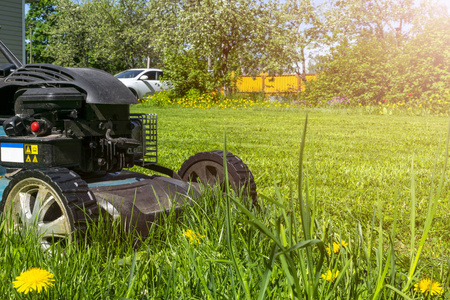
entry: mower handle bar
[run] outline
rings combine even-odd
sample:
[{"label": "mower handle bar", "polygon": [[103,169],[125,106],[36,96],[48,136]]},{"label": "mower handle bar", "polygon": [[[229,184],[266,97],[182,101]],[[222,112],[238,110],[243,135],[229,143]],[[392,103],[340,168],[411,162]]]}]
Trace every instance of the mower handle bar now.
[{"label": "mower handle bar", "polygon": [[0,40],[0,50],[8,61],[12,64],[17,68],[19,68],[23,65],[22,64],[20,61],[11,51],[3,42],[4,41]]}]

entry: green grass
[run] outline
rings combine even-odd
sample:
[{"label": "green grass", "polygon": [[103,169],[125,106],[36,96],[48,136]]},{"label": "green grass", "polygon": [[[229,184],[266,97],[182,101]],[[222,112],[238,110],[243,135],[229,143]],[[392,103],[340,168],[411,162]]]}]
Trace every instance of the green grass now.
[{"label": "green grass", "polygon": [[[429,199],[431,186],[437,186],[440,177],[449,119],[437,117],[385,116],[365,115],[356,110],[309,110],[306,139],[302,142],[306,114],[304,110],[286,109],[206,110],[146,107],[139,105],[132,108],[134,112],[158,112],[159,164],[177,170],[185,159],[197,152],[223,149],[225,130],[227,148],[246,162],[254,174],[260,196],[261,210],[252,210],[238,198],[225,196],[219,191],[210,189],[178,218],[171,214],[164,221],[153,226],[149,237],[143,240],[118,232],[116,227],[100,222],[91,229],[91,243],[77,242],[65,249],[54,248],[51,254],[42,252],[32,234],[8,234],[0,223],[0,260],[0,299],[183,299],[391,299],[426,299],[410,287],[425,276],[443,284],[445,293],[442,297],[449,297],[448,231],[448,170],[442,197]],[[41,267],[55,274],[55,286],[44,293],[25,296],[16,292],[11,283],[20,272],[33,267]],[[435,219],[428,236],[423,234],[429,203],[437,203]],[[300,145],[304,146],[303,162],[302,193],[298,193]],[[324,250],[343,240],[350,244],[337,253],[329,255]],[[339,276],[331,283],[320,277],[328,270],[339,270]],[[200,234],[199,243],[192,243],[182,234],[190,229]],[[415,268],[413,261],[422,236],[425,248]],[[439,168],[433,181],[433,166],[437,156]],[[411,224],[415,225],[415,236],[410,240]],[[411,212],[411,203],[415,203],[415,211]]]},{"label": "green grass", "polygon": [[[448,118],[427,116],[389,116],[360,114],[356,111],[336,110],[310,110],[308,132],[306,139],[305,162],[308,173],[314,171],[318,206],[325,212],[334,216],[337,222],[353,217],[364,222],[371,220],[375,203],[381,198],[386,226],[392,221],[393,195],[398,191],[399,195],[401,219],[409,220],[410,174],[411,162],[414,156],[417,187],[417,206],[419,222],[424,222],[427,199],[430,190],[433,165],[437,153],[443,154],[447,128]],[[224,132],[226,131],[229,151],[239,156],[253,172],[259,193],[273,198],[275,182],[285,197],[289,196],[291,188],[295,187],[298,174],[298,154],[303,123],[306,115],[305,110],[285,109],[206,110],[169,108],[149,108],[136,106],[133,110],[141,112],[156,112],[158,116],[159,163],[177,171],[184,160],[197,152],[222,149]],[[433,237],[445,239],[450,228],[445,219],[449,212],[449,193],[445,193],[438,209],[437,225],[433,231]]]}]

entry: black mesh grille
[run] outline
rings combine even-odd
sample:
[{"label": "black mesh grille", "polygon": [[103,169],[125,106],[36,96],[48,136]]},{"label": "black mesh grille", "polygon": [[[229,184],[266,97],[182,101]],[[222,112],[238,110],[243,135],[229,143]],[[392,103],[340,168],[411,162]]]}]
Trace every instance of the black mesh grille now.
[{"label": "black mesh grille", "polygon": [[131,119],[138,119],[142,124],[142,157],[143,157],[142,161],[145,162],[157,163],[157,114],[141,114],[130,114]]}]

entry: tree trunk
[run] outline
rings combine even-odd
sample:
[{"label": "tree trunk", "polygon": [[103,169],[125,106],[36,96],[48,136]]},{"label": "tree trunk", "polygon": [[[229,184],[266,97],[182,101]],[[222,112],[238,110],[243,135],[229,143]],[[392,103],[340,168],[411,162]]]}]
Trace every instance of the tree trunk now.
[{"label": "tree trunk", "polygon": [[[228,69],[227,64],[228,56],[229,52],[229,48],[230,47],[226,46],[223,48],[222,55],[222,75],[223,77],[227,76]],[[230,89],[230,85],[229,87],[228,81],[226,81],[223,88],[224,90],[224,96],[225,98],[229,95]]]},{"label": "tree trunk", "polygon": [[306,76],[306,61],[304,49],[306,47],[301,47],[301,53],[302,67],[302,71],[301,78],[303,82],[305,82],[307,81]]}]

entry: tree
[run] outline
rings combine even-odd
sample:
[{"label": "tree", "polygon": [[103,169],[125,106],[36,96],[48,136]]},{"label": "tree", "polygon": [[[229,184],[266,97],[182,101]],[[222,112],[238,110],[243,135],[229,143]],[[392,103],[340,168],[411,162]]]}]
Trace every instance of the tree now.
[{"label": "tree", "polygon": [[419,28],[414,28],[414,33],[398,47],[398,41],[394,38],[386,36],[383,40],[363,38],[353,43],[343,43],[334,48],[332,53],[323,67],[323,71],[316,80],[308,84],[305,96],[309,101],[326,101],[336,96],[347,96],[352,103],[371,104],[376,105],[381,102],[394,102],[412,101],[435,94],[442,94],[446,87],[450,86],[450,53],[445,46],[450,44],[450,22],[448,16],[431,18]]},{"label": "tree", "polygon": [[309,73],[319,73],[323,71],[323,67],[326,62],[327,62],[327,58],[326,55],[322,54],[316,54],[318,55],[310,56],[309,59],[307,69]]},{"label": "tree", "polygon": [[[241,73],[255,73],[263,71],[281,71],[285,64],[285,59],[283,55],[285,46],[284,33],[285,27],[280,16],[280,10],[278,4],[272,1],[236,0],[201,1],[185,0],[163,0],[150,2],[150,10],[153,14],[152,30],[155,34],[155,44],[157,49],[164,53],[165,59],[173,60],[177,56],[186,56],[186,61],[195,59],[190,66],[195,67],[200,61],[203,70],[208,70],[212,76],[203,76],[211,79],[208,86],[225,87],[225,93],[228,92],[235,77]],[[169,62],[166,66],[168,79],[181,75],[187,78],[196,76],[197,69],[183,70],[183,75],[176,71],[176,66]]]},{"label": "tree", "polygon": [[[450,44],[450,19],[448,15],[445,15],[429,19],[421,28],[414,37],[410,39],[396,59],[393,73],[395,80],[392,85],[392,91],[390,97],[397,101],[401,97],[405,98],[407,95],[411,95],[409,98],[415,99],[441,93],[450,86],[450,51],[447,49]],[[450,94],[445,96],[450,100]]]},{"label": "tree", "polygon": [[[49,44],[49,35],[50,29],[55,25],[54,16],[58,13],[56,9],[56,0],[41,0],[38,2],[32,2],[27,13],[25,21],[26,31],[26,38],[30,39],[27,43],[27,52],[30,48],[30,40],[32,45],[32,62],[37,63],[51,63],[55,60],[54,56],[44,54]],[[27,56],[29,57],[29,52]]]},{"label": "tree", "polygon": [[321,19],[323,13],[322,9],[323,5],[314,6],[311,0],[287,0],[284,8],[286,13],[285,15],[286,21],[289,27],[288,35],[289,37],[288,43],[290,46],[288,49],[289,59],[292,63],[291,68],[296,74],[301,75],[302,80],[306,82],[306,51],[308,47],[319,47],[320,44],[324,42],[324,37],[326,30]]},{"label": "tree", "polygon": [[431,18],[435,17],[441,13],[438,8],[438,2],[435,0],[394,0],[390,1],[372,0],[333,0],[327,14],[327,25],[332,31],[333,42],[339,43],[346,38],[351,42],[357,41],[363,39],[376,39],[381,42],[391,38],[395,41],[395,45],[399,46],[414,35],[417,30]]},{"label": "tree", "polygon": [[148,57],[152,57],[153,61],[157,61],[158,55],[151,46],[152,35],[148,28],[150,27],[146,0],[81,0],[77,2],[70,0],[58,0],[58,8],[60,13],[54,16],[55,27],[51,29],[52,42],[46,54],[57,56],[56,63],[66,66],[95,67],[114,73],[129,68],[144,67]]},{"label": "tree", "polygon": [[331,47],[330,53],[321,67],[322,71],[317,80],[310,82],[304,95],[310,101],[326,101],[336,96],[346,96],[353,102],[364,104],[376,104],[387,101],[397,102],[416,99],[428,94],[438,86],[448,84],[449,77],[448,60],[445,49],[448,33],[448,16],[443,9],[439,10],[430,0],[417,1],[403,0],[386,1],[370,0],[339,0],[332,3],[334,8],[326,12]]}]

